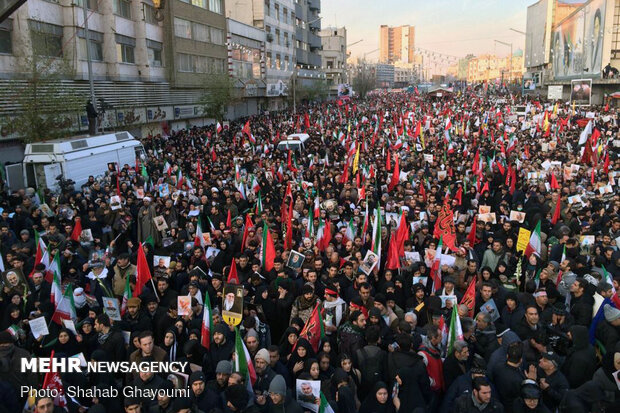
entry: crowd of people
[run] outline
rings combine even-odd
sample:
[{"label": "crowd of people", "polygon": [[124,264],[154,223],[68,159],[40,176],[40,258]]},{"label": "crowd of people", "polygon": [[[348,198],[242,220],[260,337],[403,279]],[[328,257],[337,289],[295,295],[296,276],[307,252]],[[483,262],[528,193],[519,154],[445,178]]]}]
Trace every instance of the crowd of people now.
[{"label": "crowd of people", "polygon": [[[327,413],[412,413],[589,412],[620,411],[620,299],[620,215],[617,111],[609,107],[579,107],[471,88],[435,100],[418,93],[371,93],[367,98],[308,105],[300,113],[282,112],[143,138],[145,156],[132,165],[112,167],[102,182],[91,178],[84,186],[57,193],[27,189],[1,195],[0,248],[3,265],[0,336],[0,412],[20,412],[24,405],[39,412],[141,413]],[[189,368],[177,374],[62,373],[62,387],[167,389],[188,387],[189,397],[39,397],[33,401],[19,391],[22,386],[44,387],[44,375],[20,370],[21,360],[52,355],[57,359],[81,355],[87,361],[187,361]],[[54,283],[64,292],[73,288],[73,324],[58,322]],[[299,131],[310,135],[299,150],[281,150],[276,144]],[[225,304],[224,288],[236,278],[243,287],[243,302]],[[35,337],[30,321],[44,317],[49,332]],[[221,313],[241,310],[240,325],[229,326]],[[237,334],[247,349],[247,368],[240,369]],[[124,303],[121,318],[103,302],[109,297]],[[182,296],[191,297],[189,313],[179,316]],[[138,274],[143,251],[151,279]],[[205,341],[204,311],[212,318],[209,334]],[[317,313],[322,333],[316,335]]]}]

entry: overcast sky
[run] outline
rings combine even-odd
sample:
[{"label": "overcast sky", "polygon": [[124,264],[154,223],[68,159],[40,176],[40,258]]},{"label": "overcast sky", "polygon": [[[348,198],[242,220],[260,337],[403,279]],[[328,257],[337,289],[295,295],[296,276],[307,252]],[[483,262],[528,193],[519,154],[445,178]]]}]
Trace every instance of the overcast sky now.
[{"label": "overcast sky", "polygon": [[[345,26],[347,30],[347,43],[351,44],[361,39],[363,41],[349,48],[353,57],[360,56],[379,47],[379,28],[381,24],[396,26],[408,24],[415,26],[415,46],[441,53],[462,57],[470,53],[477,55],[495,52],[499,55],[508,55],[509,47],[495,44],[494,39],[513,44],[514,51],[524,47],[525,36],[509,30],[510,28],[525,31],[527,6],[537,2],[534,0],[321,0],[322,27],[333,26]],[[378,51],[367,55],[367,60],[377,60]]]}]

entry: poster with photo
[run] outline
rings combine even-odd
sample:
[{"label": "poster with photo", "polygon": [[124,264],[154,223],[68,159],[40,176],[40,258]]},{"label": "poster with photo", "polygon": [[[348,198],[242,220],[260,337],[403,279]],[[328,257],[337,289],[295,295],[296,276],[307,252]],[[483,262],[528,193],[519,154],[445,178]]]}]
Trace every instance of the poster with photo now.
[{"label": "poster with photo", "polygon": [[498,318],[499,320],[500,315],[495,302],[492,298],[485,303],[479,307],[481,312],[483,312],[488,313],[491,317],[491,319],[494,323]]},{"label": "poster with photo", "polygon": [[181,316],[186,316],[191,314],[191,296],[187,295],[188,296],[179,296],[177,297],[177,301],[178,315]]},{"label": "poster with photo", "polygon": [[80,235],[79,239],[81,243],[84,243],[93,242],[94,240],[91,229],[83,229]]},{"label": "poster with photo", "polygon": [[163,216],[160,215],[153,218],[153,219],[155,226],[158,231],[164,231],[168,229],[168,225]]},{"label": "poster with photo", "polygon": [[121,208],[122,206],[121,200],[120,196],[116,195],[110,197],[110,207],[112,211],[117,210]]},{"label": "poster with photo", "polygon": [[103,306],[104,312],[108,315],[110,319],[117,321],[121,320],[120,308],[118,299],[111,297],[102,297]]},{"label": "poster with photo", "polygon": [[453,306],[457,304],[457,296],[455,295],[440,295],[441,302],[442,304],[442,308],[446,308],[447,306],[448,301],[450,301],[451,302]]},{"label": "poster with photo", "polygon": [[571,81],[571,95],[570,100],[577,106],[590,106],[591,104],[592,83],[592,79],[575,79]]},{"label": "poster with photo", "polygon": [[524,212],[512,210],[510,212],[510,218],[509,216],[510,221],[515,221],[521,223],[523,223],[525,219],[526,215],[526,213]]},{"label": "poster with photo", "polygon": [[371,251],[367,251],[367,252],[362,262],[359,266],[359,270],[366,274],[367,275],[369,275],[377,264],[379,260],[379,257],[375,253]]},{"label": "poster with photo", "polygon": [[294,269],[292,270],[297,270],[301,268],[305,260],[305,256],[297,251],[293,250],[292,250],[289,255],[286,265],[289,268]]},{"label": "poster with photo", "polygon": [[169,268],[171,260],[171,256],[164,256],[154,255],[153,258],[153,265],[154,267],[158,267]]},{"label": "poster with photo", "polygon": [[296,395],[297,401],[301,406],[314,412],[318,412],[320,404],[320,398],[321,380],[314,380],[296,379]]},{"label": "poster with photo", "polygon": [[243,303],[244,291],[243,286],[234,284],[226,284],[223,289],[222,306],[222,320],[228,324],[233,326],[238,325],[241,321],[243,313]]}]

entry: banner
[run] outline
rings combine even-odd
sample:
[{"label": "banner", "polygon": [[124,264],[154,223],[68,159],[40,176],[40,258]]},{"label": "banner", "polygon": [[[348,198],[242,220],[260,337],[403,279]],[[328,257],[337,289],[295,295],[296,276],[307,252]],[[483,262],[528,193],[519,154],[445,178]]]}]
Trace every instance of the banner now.
[{"label": "banner", "polygon": [[517,244],[516,248],[517,252],[524,251],[525,251],[526,248],[529,242],[531,231],[524,228],[519,228],[519,230]]}]

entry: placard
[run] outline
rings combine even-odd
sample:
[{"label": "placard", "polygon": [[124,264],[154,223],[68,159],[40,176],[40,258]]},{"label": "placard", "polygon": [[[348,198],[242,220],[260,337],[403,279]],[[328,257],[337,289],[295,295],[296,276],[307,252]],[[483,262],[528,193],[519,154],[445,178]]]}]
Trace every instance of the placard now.
[{"label": "placard", "polygon": [[191,314],[191,296],[187,295],[187,296],[177,296],[178,315],[181,316],[187,316]]},{"label": "placard", "polygon": [[521,227],[519,230],[517,244],[516,248],[517,252],[525,251],[529,242],[530,237],[531,235],[531,231]]},{"label": "placard", "polygon": [[486,313],[488,313],[491,317],[492,322],[496,321],[500,316],[499,312],[493,298],[491,298],[485,303],[481,306],[480,307],[480,311]]},{"label": "placard", "polygon": [[121,319],[120,308],[119,304],[118,299],[110,297],[102,297],[104,312],[108,315],[110,319],[118,321],[122,320]]},{"label": "placard", "polygon": [[290,268],[294,270],[297,270],[301,268],[305,260],[305,256],[297,251],[293,250],[291,250],[286,265],[289,269]]},{"label": "placard", "polygon": [[78,334],[75,324],[72,320],[63,319],[62,322],[63,326],[70,331],[75,335],[77,335]]},{"label": "placard", "polygon": [[509,216],[510,221],[516,221],[520,223],[523,223],[525,219],[526,213],[524,212],[512,210],[510,212],[510,218]]},{"label": "placard", "polygon": [[374,268],[377,264],[379,260],[379,257],[373,252],[369,250],[366,254],[363,261],[361,262],[359,266],[359,270],[363,272],[364,274],[369,275]]},{"label": "placard", "polygon": [[244,290],[242,285],[226,284],[223,289],[222,304],[222,320],[229,325],[234,326],[239,325],[242,319],[243,311],[243,304]]},{"label": "placard", "polygon": [[296,398],[299,405],[313,412],[318,412],[321,400],[320,396],[321,382],[320,380],[312,380],[296,379]]},{"label": "placard", "polygon": [[49,335],[49,332],[46,321],[44,316],[39,317],[29,321],[29,325],[32,333],[35,339],[39,339],[39,337],[45,336]]}]

